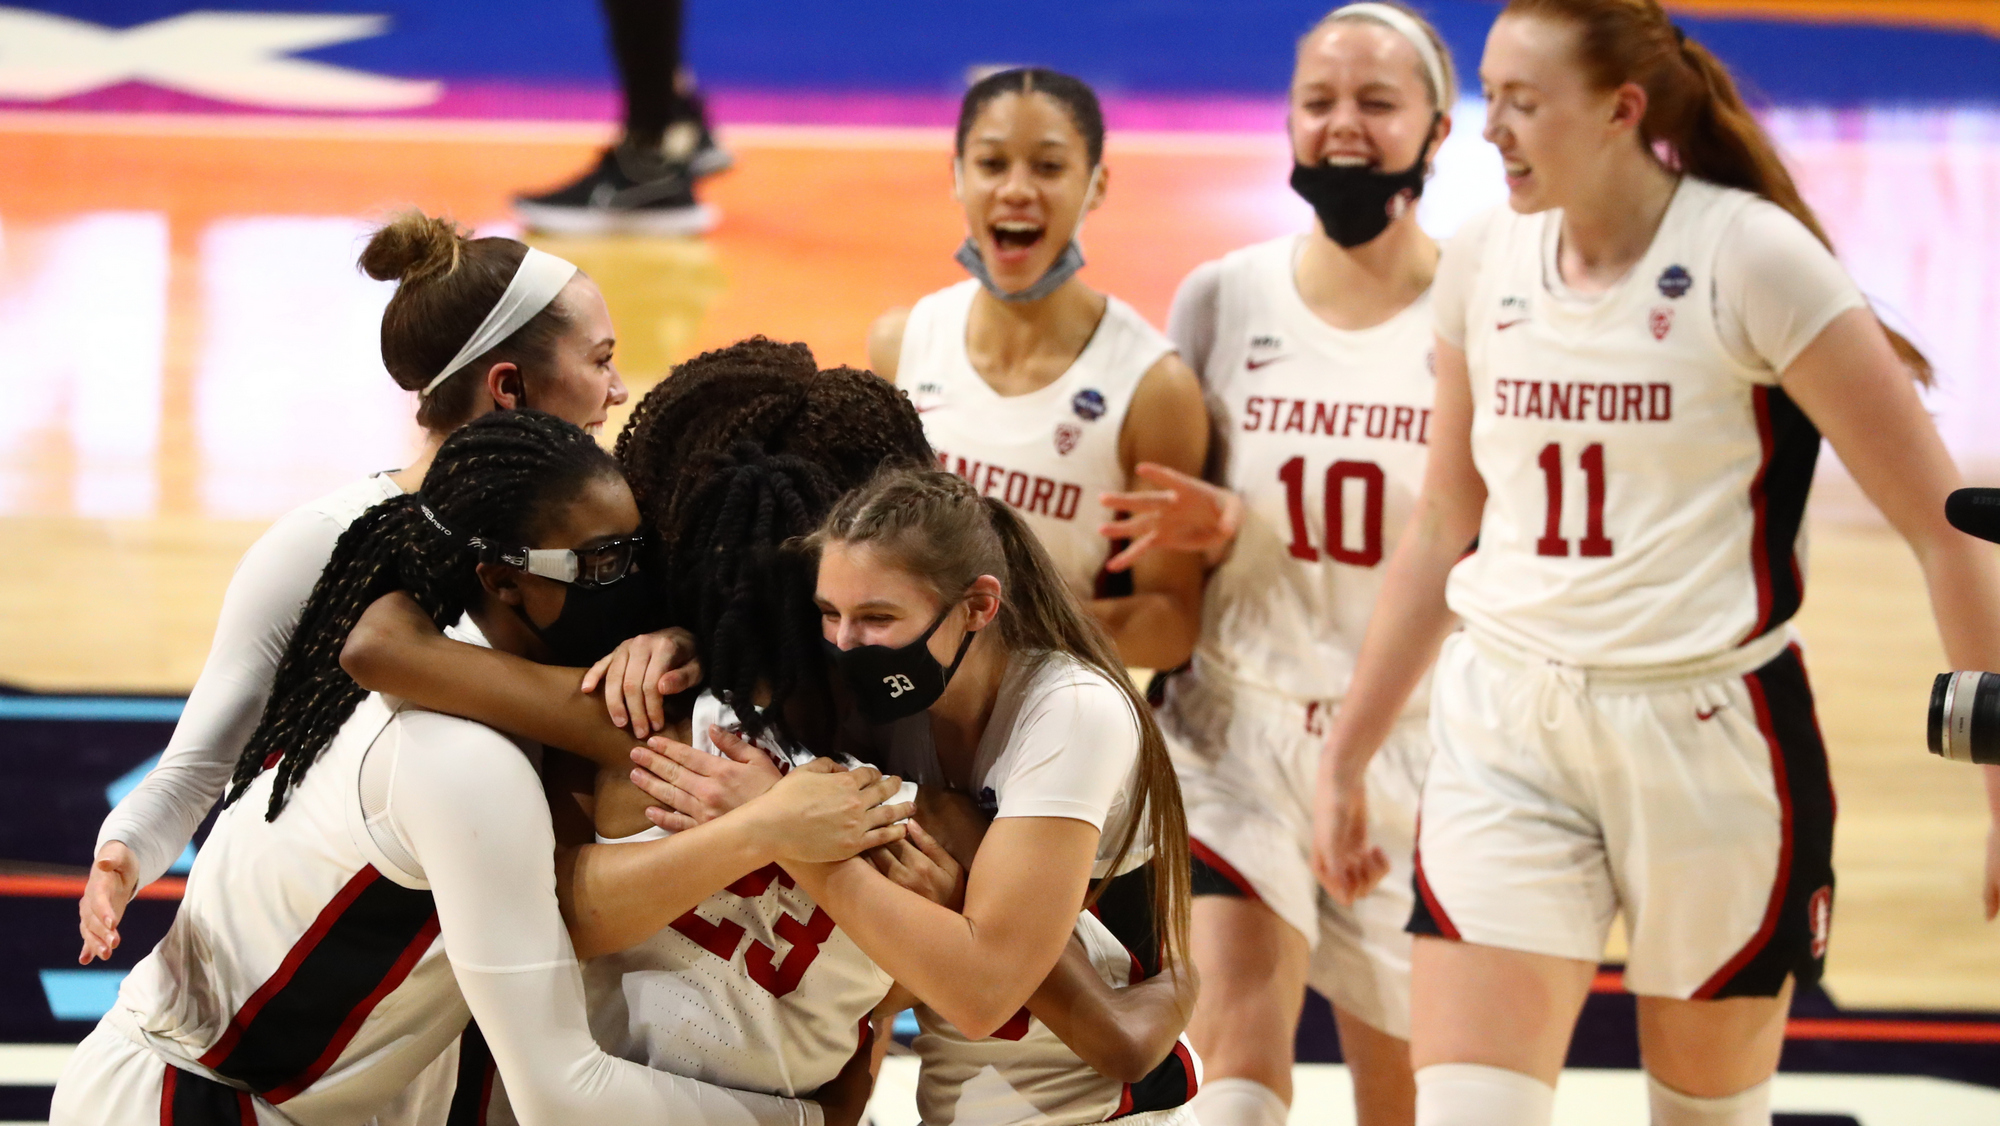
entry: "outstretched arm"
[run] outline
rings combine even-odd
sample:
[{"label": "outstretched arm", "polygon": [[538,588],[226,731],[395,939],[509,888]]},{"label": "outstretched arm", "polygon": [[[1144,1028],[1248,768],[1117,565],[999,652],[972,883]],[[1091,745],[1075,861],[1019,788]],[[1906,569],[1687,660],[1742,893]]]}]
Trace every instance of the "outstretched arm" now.
[{"label": "outstretched arm", "polygon": [[[363,613],[342,650],[342,667],[361,687],[406,699],[432,710],[463,717],[578,754],[603,768],[629,770],[634,737],[611,722],[603,702],[580,688],[585,670],[543,665],[495,650],[461,643],[443,636],[407,593],[398,592],[385,596]],[[692,679],[685,667],[678,676]]]},{"label": "outstretched arm", "polygon": [[[1782,374],[1782,386],[1831,443],[1854,479],[1908,543],[1922,568],[1942,643],[1953,668],[2000,670],[2000,575],[1992,547],[1952,528],[1944,518],[1944,498],[1962,482],[1903,365],[1897,360],[1872,311],[1857,307],[1837,316]],[[2000,913],[2000,768],[1984,767],[1986,793],[1993,820],[1987,841],[1983,903],[1988,920]]]},{"label": "outstretched arm", "polygon": [[1386,738],[1410,693],[1434,660],[1454,621],[1445,601],[1446,579],[1477,535],[1487,492],[1472,458],[1471,429],[1473,410],[1465,353],[1440,337],[1436,344],[1437,383],[1431,446],[1421,493],[1386,572],[1380,596],[1368,626],[1348,693],[1328,734],[1318,769],[1314,818],[1314,868],[1324,888],[1340,902],[1349,904],[1367,892],[1387,871],[1387,857],[1368,844],[1364,777],[1368,761]]},{"label": "outstretched arm", "polygon": [[278,666],[305,604],[343,528],[324,514],[300,508],[280,519],[246,551],[225,591],[209,655],[160,761],[105,818],[79,912],[83,943],[80,962],[109,957],[119,942],[118,926],[126,906],[139,889],[160,878],[191,841],[194,832],[226,788],[238,758],[261,717]]}]

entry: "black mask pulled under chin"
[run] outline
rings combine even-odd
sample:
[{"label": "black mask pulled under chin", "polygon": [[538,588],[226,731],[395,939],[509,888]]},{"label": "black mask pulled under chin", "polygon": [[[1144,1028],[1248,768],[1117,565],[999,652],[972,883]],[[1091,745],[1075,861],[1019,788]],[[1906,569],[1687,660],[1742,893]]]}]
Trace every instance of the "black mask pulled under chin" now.
[{"label": "black mask pulled under chin", "polygon": [[566,667],[588,667],[625,640],[661,627],[663,616],[653,588],[636,575],[632,575],[606,586],[567,585],[563,607],[554,621],[538,627],[518,605],[512,607],[517,616],[549,648],[553,664]]},{"label": "black mask pulled under chin", "polygon": [[1415,161],[1405,170],[1393,173],[1363,166],[1340,166],[1295,164],[1289,185],[1312,206],[1327,235],[1344,248],[1359,247],[1379,237],[1398,213],[1396,200],[1407,192],[1406,207],[1413,207],[1423,193],[1427,159],[1432,149],[1428,140]]}]

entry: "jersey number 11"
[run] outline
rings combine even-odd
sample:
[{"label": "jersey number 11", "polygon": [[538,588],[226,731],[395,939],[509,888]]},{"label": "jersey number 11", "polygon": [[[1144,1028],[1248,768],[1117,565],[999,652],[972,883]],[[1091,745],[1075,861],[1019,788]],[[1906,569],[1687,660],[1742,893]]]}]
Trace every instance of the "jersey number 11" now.
[{"label": "jersey number 11", "polygon": [[[1613,542],[1604,535],[1605,477],[1604,448],[1602,443],[1593,443],[1584,449],[1579,459],[1586,481],[1586,509],[1585,534],[1578,546],[1578,555],[1588,558],[1610,557],[1613,552]],[[1570,542],[1560,534],[1563,503],[1563,464],[1560,443],[1550,442],[1540,453],[1538,461],[1545,477],[1547,492],[1547,514],[1544,534],[1536,542],[1536,553],[1542,556],[1566,557],[1570,554]]]}]

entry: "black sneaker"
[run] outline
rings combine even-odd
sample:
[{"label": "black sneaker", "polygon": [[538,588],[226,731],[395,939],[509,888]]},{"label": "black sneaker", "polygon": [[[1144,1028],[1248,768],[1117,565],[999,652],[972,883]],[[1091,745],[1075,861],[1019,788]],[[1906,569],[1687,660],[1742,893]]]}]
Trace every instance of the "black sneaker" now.
[{"label": "black sneaker", "polygon": [[733,154],[719,146],[710,129],[704,101],[698,93],[687,93],[682,95],[692,115],[687,119],[669,126],[662,147],[668,159],[685,161],[691,178],[700,179],[724,171],[733,166]]},{"label": "black sneaker", "polygon": [[605,150],[596,168],[573,182],[543,195],[515,197],[514,210],[523,223],[533,230],[559,235],[634,234],[669,236],[699,235],[713,228],[720,217],[714,209],[696,201],[692,191],[693,178],[689,163],[666,160],[663,156],[620,146]]}]

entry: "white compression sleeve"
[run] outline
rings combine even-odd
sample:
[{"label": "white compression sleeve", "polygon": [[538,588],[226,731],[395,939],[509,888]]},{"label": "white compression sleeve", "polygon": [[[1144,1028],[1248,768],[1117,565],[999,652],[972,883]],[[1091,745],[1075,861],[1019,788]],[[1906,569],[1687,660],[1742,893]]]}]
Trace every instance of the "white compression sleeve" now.
[{"label": "white compression sleeve", "polygon": [[1206,367],[1219,330],[1222,263],[1217,260],[1203,263],[1190,272],[1175,292],[1168,316],[1166,333],[1173,342],[1177,353],[1207,386]]},{"label": "white compression sleeve", "polygon": [[1554,1088],[1524,1073],[1482,1065],[1452,1063],[1427,1066],[1416,1071],[1416,1126],[1548,1126],[1553,1116]]},{"label": "white compression sleeve", "polygon": [[1676,1092],[1648,1074],[1650,1116],[1651,1126],[1767,1126],[1771,1121],[1771,1081],[1767,1080],[1734,1095],[1718,1098],[1699,1098]]},{"label": "white compression sleeve", "polygon": [[1286,1126],[1290,1112],[1284,1100],[1270,1088],[1247,1078],[1223,1078],[1206,1080],[1188,1106],[1201,1126]]},{"label": "white compression sleeve", "polygon": [[469,721],[412,710],[389,728],[397,742],[370,753],[395,753],[389,801],[392,826],[424,869],[437,907],[443,941],[456,977],[506,1086],[509,1101],[523,1126],[586,1122],[596,1126],[675,1126],[713,1123],[728,1126],[822,1126],[817,1104],[721,1088],[612,1057],[601,1050],[589,1032],[583,985],[556,898],[553,829],[540,782],[528,757],[503,736]]},{"label": "white compression sleeve", "polygon": [[279,663],[297,625],[302,610],[344,527],[326,514],[302,507],[280,519],[246,551],[226,590],[209,655],[159,763],[107,816],[99,832],[96,849],[113,840],[123,842],[137,857],[140,888],[158,879],[184,850],[205,816],[224,792],[238,758],[261,717]]}]

